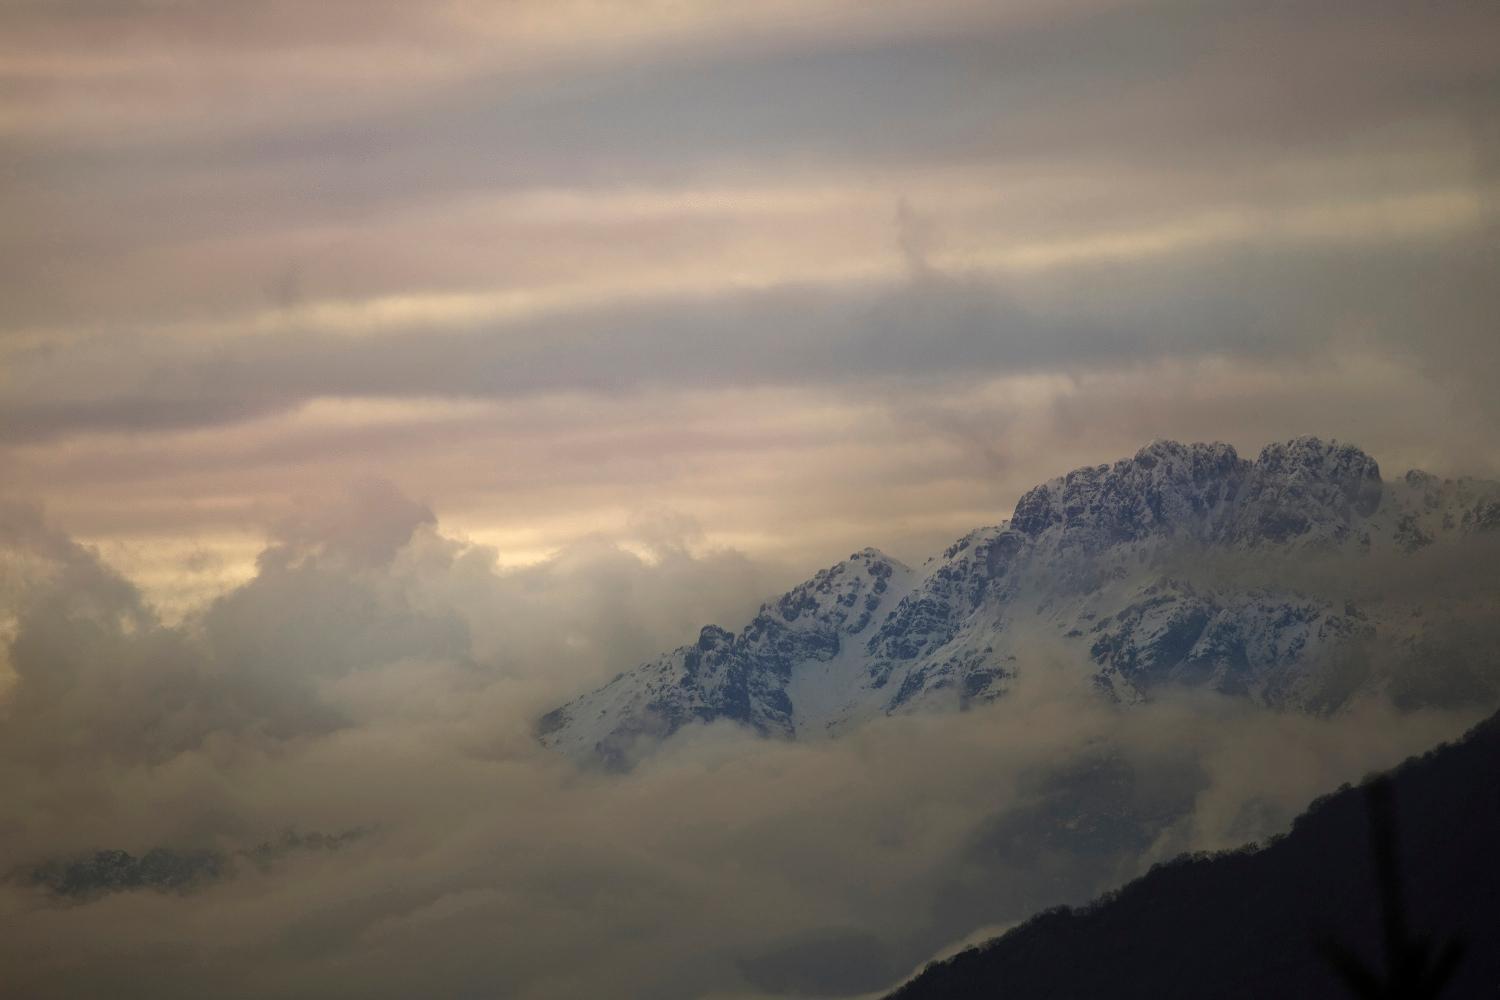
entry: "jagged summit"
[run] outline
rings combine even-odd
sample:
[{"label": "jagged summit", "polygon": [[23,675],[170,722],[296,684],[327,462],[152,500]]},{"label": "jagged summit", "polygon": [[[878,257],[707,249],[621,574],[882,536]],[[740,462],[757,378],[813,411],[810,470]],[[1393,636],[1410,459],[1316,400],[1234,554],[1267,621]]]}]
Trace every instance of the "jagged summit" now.
[{"label": "jagged summit", "polygon": [[1379,508],[1384,489],[1376,461],[1356,447],[1303,436],[1287,443],[1267,445],[1254,464],[1240,498],[1241,515],[1231,537],[1257,542],[1279,543],[1300,536],[1321,525],[1326,525],[1340,541],[1358,520],[1370,517]]},{"label": "jagged summit", "polygon": [[1130,458],[1108,465],[1080,468],[1035,488],[1020,497],[1010,527],[1034,538],[1056,528],[1060,549],[1077,545],[1091,548],[1136,539],[1155,533],[1171,534],[1202,527],[1206,515],[1221,510],[1235,495],[1252,465],[1240,459],[1232,447],[1225,444],[1181,444],[1170,441],[1155,441]]},{"label": "jagged summit", "polygon": [[1474,480],[1441,480],[1416,471],[1385,484],[1375,460],[1352,444],[1302,437],[1268,445],[1251,461],[1227,444],[1156,440],[1116,463],[1079,468],[1025,492],[1006,523],[972,531],[915,571],[874,548],[862,549],[766,604],[739,633],[707,625],[695,642],[646,663],[543,717],[538,734],[545,745],[617,766],[689,723],[730,720],[763,735],[789,738],[834,735],[877,715],[925,709],[964,708],[1002,697],[1019,672],[1038,629],[1075,651],[1101,692],[1130,702],[1164,685],[1198,685],[1281,704],[1323,709],[1347,699],[1365,682],[1333,681],[1323,667],[1336,653],[1394,628],[1377,613],[1341,600],[1220,580],[1192,581],[1173,569],[1187,552],[1255,553],[1258,558],[1294,558],[1315,553],[1413,552],[1428,545],[1500,528],[1500,485]]},{"label": "jagged summit", "polygon": [[1081,468],[1028,491],[1018,502],[1010,527],[1035,538],[1056,528],[1056,549],[1092,551],[1149,537],[1189,536],[1201,541],[1237,541],[1252,545],[1287,543],[1319,528],[1341,540],[1354,520],[1371,516],[1381,503],[1383,485],[1376,460],[1354,446],[1312,437],[1267,445],[1255,461],[1242,460],[1232,446],[1223,443],[1186,445],[1160,439],[1115,464]]}]

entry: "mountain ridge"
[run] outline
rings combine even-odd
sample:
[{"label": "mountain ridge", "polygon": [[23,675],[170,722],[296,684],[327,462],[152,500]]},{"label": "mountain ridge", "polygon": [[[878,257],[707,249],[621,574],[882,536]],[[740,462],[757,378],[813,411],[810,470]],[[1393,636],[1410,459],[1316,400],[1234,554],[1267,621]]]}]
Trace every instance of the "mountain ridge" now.
[{"label": "mountain ridge", "polygon": [[762,735],[789,738],[838,734],[873,717],[926,708],[969,708],[1004,696],[1040,632],[1089,663],[1095,687],[1119,701],[1139,700],[1165,684],[1197,686],[1316,711],[1338,706],[1361,688],[1317,669],[1339,651],[1373,641],[1402,617],[1293,588],[1191,579],[1173,566],[1202,564],[1205,552],[1250,559],[1290,560],[1382,554],[1400,558],[1455,539],[1500,533],[1500,484],[1467,478],[1442,480],[1418,470],[1385,482],[1374,459],[1353,445],[1304,436],[1268,445],[1251,461],[1227,444],[1153,441],[1128,459],[1073,470],[1024,492],[1008,520],[972,531],[916,570],[873,548],[862,549],[766,604],[738,634],[706,625],[695,643],[673,650],[542,716],[536,731],[543,745],[618,768],[688,724],[729,720]]}]

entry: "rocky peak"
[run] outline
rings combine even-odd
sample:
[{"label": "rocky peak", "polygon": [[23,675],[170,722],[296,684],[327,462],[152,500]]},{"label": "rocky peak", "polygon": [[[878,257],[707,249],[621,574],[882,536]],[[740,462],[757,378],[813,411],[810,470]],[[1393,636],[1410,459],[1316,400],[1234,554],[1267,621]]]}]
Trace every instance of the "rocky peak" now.
[{"label": "rocky peak", "polygon": [[1153,535],[1196,533],[1204,526],[1205,516],[1226,506],[1234,497],[1249,468],[1229,444],[1185,444],[1161,439],[1141,449],[1134,457],[1108,465],[1080,468],[1029,491],[1018,503],[1011,522],[1012,528],[1035,538],[1054,531],[1057,549],[1076,549],[1088,552]]},{"label": "rocky peak", "polygon": [[1305,435],[1287,442],[1266,445],[1254,465],[1253,483],[1279,479],[1303,489],[1316,498],[1343,503],[1367,517],[1378,506],[1381,484],[1380,470],[1377,461],[1356,446]]},{"label": "rocky peak", "polygon": [[706,625],[701,630],[696,645],[699,650],[706,652],[727,648],[733,643],[734,637],[732,633],[716,625]]},{"label": "rocky peak", "polygon": [[1357,447],[1311,437],[1304,437],[1265,446],[1253,467],[1240,499],[1240,513],[1230,535],[1249,544],[1290,542],[1315,533],[1317,541],[1341,542],[1352,533],[1355,519],[1371,516],[1380,505],[1383,487],[1377,462]]},{"label": "rocky peak", "polygon": [[894,581],[911,575],[908,567],[877,549],[870,547],[851,554],[849,558],[819,572],[811,579],[799,585],[777,599],[762,606],[757,621],[765,625],[802,630],[829,629],[847,634],[859,633],[867,626]]},{"label": "rocky peak", "polygon": [[1118,544],[1171,537],[1258,545],[1290,543],[1310,538],[1320,543],[1338,543],[1357,533],[1357,522],[1372,515],[1380,505],[1384,491],[1377,462],[1357,447],[1312,436],[1266,446],[1254,462],[1241,459],[1231,445],[1154,441],[1129,458],[1112,464],[1080,468],[1029,491],[1018,503],[1010,527],[1034,539],[1052,553],[1093,555]]}]

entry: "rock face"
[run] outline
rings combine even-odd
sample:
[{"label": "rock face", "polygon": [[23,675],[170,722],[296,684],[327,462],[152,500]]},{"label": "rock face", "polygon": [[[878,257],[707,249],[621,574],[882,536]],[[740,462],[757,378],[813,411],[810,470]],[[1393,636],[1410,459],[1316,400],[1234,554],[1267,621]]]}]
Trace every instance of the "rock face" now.
[{"label": "rock face", "polygon": [[732,719],[763,735],[794,736],[807,724],[816,705],[836,699],[851,662],[859,659],[863,638],[891,613],[912,585],[911,569],[872,548],[856,553],[766,605],[737,636],[713,625],[702,628],[698,640],[620,675],[610,683],[542,717],[537,728],[544,744],[586,757],[596,755],[608,764],[620,765],[642,745],[669,735],[688,722]]},{"label": "rock face", "polygon": [[[1201,687],[1288,707],[1325,711],[1384,681],[1350,665],[1372,643],[1422,644],[1421,609],[1377,599],[1368,608],[1352,598],[1351,579],[1382,556],[1399,559],[1431,546],[1500,532],[1500,485],[1468,479],[1442,480],[1418,471],[1385,483],[1374,460],[1354,446],[1307,437],[1268,446],[1251,462],[1227,445],[1155,441],[1127,460],[1076,470],[1026,492],[1007,523],[970,532],[917,572],[872,548],[861,551],[768,604],[737,634],[709,625],[694,643],[646,663],[541,718],[537,730],[544,745],[618,767],[689,723],[729,720],[771,737],[834,735],[875,716],[919,709],[961,709],[1001,697],[1029,660],[1082,663],[1101,693],[1125,702],[1140,700],[1167,686]],[[1500,690],[1500,668],[1476,681]]]}]

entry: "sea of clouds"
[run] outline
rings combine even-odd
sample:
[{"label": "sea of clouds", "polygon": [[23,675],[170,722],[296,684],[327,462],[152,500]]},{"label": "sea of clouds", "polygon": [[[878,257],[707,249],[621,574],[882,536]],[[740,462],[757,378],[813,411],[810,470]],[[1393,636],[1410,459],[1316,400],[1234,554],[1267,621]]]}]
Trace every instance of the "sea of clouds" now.
[{"label": "sea of clouds", "polygon": [[[1486,706],[1401,711],[1375,699],[1324,717],[1266,711],[1244,702],[1191,693],[1128,707],[1103,701],[1041,636],[1012,694],[982,711],[883,719],[835,742],[765,742],[727,725],[697,727],[621,776],[580,767],[537,746],[531,728],[541,711],[658,651],[686,641],[708,620],[735,627],[749,617],[779,571],[727,550],[700,550],[688,524],[660,517],[643,548],[584,542],[530,568],[500,569],[492,550],[444,535],[431,511],[376,480],[282,524],[260,557],[255,578],[168,624],[129,582],[27,505],[0,510],[0,619],[8,684],[0,702],[0,853],[9,867],[0,886],[0,961],[9,987],[26,996],[721,997],[856,995],[882,989],[953,944],[1061,902],[1079,902],[1181,851],[1224,848],[1276,834],[1315,796],[1463,732]],[[40,874],[119,850],[139,860],[153,850],[219,861],[173,887],[92,885],[81,867],[67,892]]]}]

